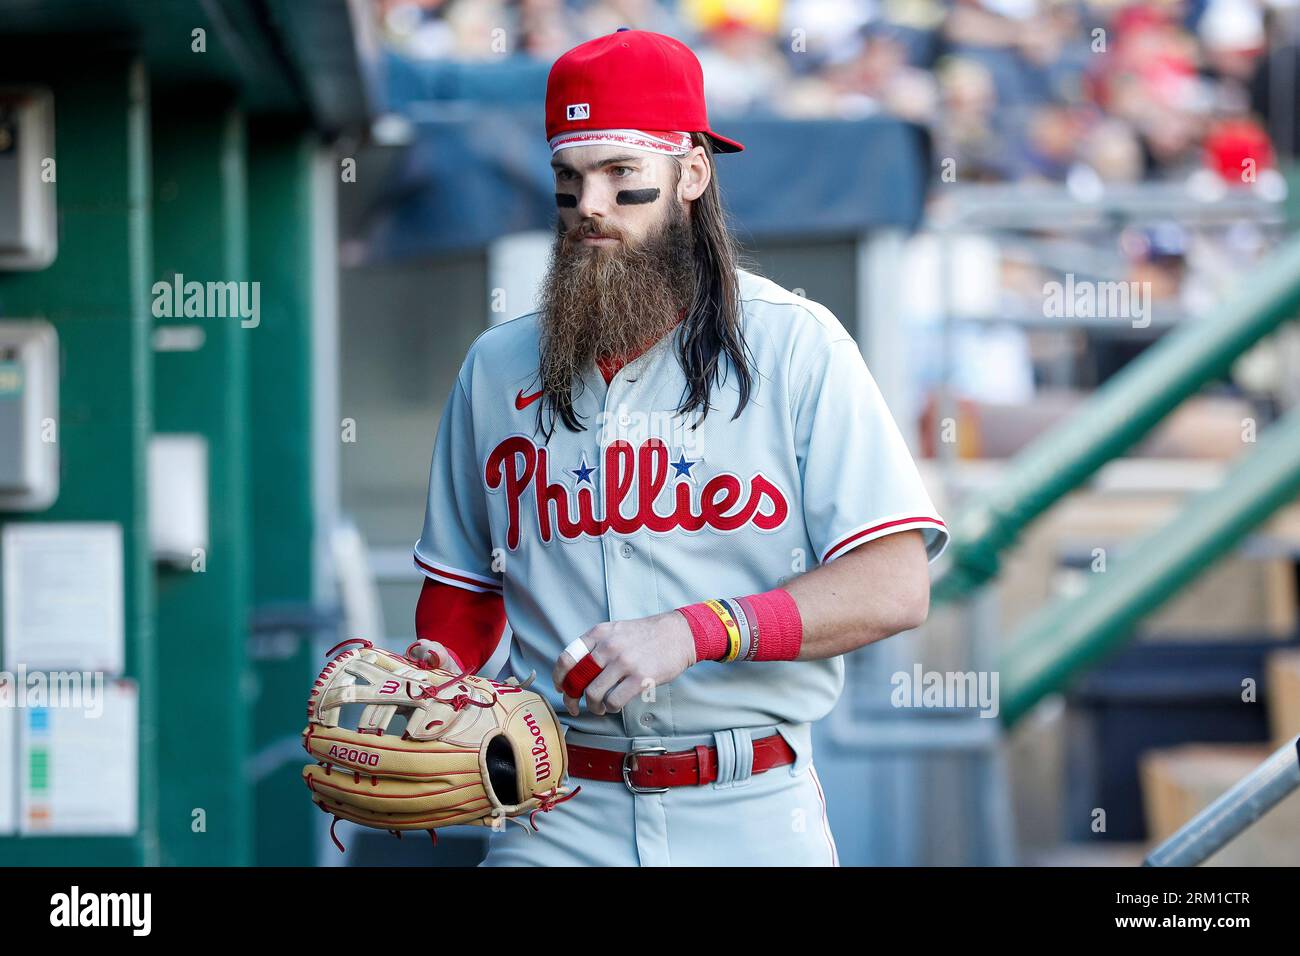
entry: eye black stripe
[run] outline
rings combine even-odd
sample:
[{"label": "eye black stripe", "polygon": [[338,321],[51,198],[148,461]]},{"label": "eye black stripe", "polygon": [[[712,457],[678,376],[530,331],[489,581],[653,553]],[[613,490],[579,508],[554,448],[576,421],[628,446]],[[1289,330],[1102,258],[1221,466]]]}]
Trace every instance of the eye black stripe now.
[{"label": "eye black stripe", "polygon": [[655,202],[660,196],[660,188],[644,188],[646,189],[625,190],[619,191],[616,195],[616,202],[620,205],[645,204]]}]

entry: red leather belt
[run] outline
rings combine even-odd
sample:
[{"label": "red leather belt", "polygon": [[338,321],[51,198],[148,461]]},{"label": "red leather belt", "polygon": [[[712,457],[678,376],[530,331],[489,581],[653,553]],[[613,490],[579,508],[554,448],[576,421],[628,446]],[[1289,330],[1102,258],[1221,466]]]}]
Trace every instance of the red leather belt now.
[{"label": "red leather belt", "polygon": [[[716,747],[698,746],[689,751],[667,752],[662,748],[626,753],[571,744],[567,748],[569,760],[568,772],[572,777],[609,782],[622,782],[634,793],[662,792],[670,787],[709,784],[719,779]],[[753,741],[753,775],[795,762],[795,753],[779,733]]]}]

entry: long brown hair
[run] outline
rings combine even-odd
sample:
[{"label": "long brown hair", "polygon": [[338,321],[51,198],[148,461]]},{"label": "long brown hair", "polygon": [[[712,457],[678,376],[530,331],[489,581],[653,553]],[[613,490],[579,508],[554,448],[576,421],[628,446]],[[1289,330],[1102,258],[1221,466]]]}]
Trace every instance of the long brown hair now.
[{"label": "long brown hair", "polygon": [[715,157],[710,139],[699,133],[692,133],[693,144],[704,148],[713,173],[705,192],[690,205],[697,278],[695,295],[685,317],[678,358],[687,382],[677,411],[684,416],[699,408],[701,424],[710,409],[709,397],[714,382],[721,386],[725,375],[723,355],[737,374],[739,397],[732,419],[738,418],[748,403],[753,383],[748,348],[744,340],[737,270],[742,267],[741,254],[728,227],[719,187]]},{"label": "long brown hair", "polygon": [[[710,140],[701,133],[691,133],[692,144],[703,147],[713,173],[704,193],[689,204],[695,278],[694,291],[678,337],[677,358],[686,380],[677,412],[684,417],[699,409],[699,425],[711,410],[710,395],[715,384],[721,388],[728,366],[736,373],[739,396],[732,419],[738,418],[748,403],[753,385],[749,348],[744,340],[737,269],[755,269],[741,253],[729,229],[719,189],[715,156]],[[548,395],[538,410],[538,428],[548,441],[558,417],[572,431],[586,430],[575,410],[572,390]],[[542,424],[544,408],[550,412],[550,429]],[[683,166],[677,160],[678,180]]]}]

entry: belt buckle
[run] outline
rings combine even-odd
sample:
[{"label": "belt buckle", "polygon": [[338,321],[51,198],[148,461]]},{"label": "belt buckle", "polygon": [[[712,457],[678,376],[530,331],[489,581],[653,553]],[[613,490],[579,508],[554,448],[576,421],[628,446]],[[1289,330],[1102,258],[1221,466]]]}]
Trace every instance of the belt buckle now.
[{"label": "belt buckle", "polygon": [[631,765],[632,760],[641,756],[655,754],[668,754],[667,748],[659,746],[636,751],[631,751],[623,756],[622,765],[622,778],[627,789],[634,794],[655,794],[667,792],[668,787],[646,788],[637,786],[630,780],[633,769]]}]

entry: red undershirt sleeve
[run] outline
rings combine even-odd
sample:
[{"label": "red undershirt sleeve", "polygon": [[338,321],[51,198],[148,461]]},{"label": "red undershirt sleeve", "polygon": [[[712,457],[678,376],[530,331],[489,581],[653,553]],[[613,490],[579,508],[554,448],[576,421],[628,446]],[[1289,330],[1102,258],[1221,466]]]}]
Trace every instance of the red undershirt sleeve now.
[{"label": "red undershirt sleeve", "polygon": [[469,674],[476,673],[489,659],[498,646],[506,625],[506,617],[503,598],[497,593],[471,591],[426,578],[417,604],[416,615],[416,633],[419,638],[439,642],[454,654]]}]

